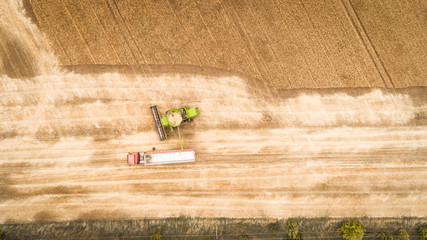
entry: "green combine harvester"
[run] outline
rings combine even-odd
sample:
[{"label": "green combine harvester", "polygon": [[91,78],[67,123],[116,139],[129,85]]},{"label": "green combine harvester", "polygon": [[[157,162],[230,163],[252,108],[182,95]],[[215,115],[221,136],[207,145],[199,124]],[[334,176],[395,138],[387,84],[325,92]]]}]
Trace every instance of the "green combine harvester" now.
[{"label": "green combine harvester", "polygon": [[165,129],[166,127],[170,127],[170,129],[173,133],[173,129],[175,126],[178,130],[179,138],[181,146],[181,150],[183,150],[182,140],[179,128],[182,123],[192,121],[192,119],[200,114],[198,108],[193,108],[185,107],[177,109],[171,109],[167,111],[165,116],[162,117],[159,112],[157,105],[155,105],[150,107],[152,112],[157,129],[161,141],[167,140],[167,135]]}]

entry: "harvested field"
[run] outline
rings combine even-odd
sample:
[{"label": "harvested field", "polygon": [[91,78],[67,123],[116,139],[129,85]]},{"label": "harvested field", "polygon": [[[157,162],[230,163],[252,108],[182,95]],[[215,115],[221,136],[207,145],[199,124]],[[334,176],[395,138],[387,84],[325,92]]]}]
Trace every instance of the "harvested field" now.
[{"label": "harvested field", "polygon": [[[176,6],[169,1],[152,3],[172,5],[154,8],[176,17],[169,24],[155,23],[166,27],[176,28],[174,39],[181,41],[176,48],[183,51],[181,55],[165,50],[146,53],[139,49],[156,48],[156,43],[142,41],[143,47],[137,44],[137,38],[124,34],[114,35],[118,31],[143,31],[143,21],[127,25],[127,18],[150,15],[126,13],[123,9],[138,11],[145,10],[121,2],[109,1],[83,7],[85,3],[30,1],[41,29],[27,19],[17,1],[0,2],[1,18],[1,41],[0,114],[0,222],[61,221],[80,219],[119,219],[168,217],[181,215],[207,217],[260,217],[271,218],[328,216],[333,217],[369,216],[376,217],[427,216],[427,89],[422,84],[409,88],[386,88],[381,70],[362,66],[345,59],[329,62],[323,54],[314,52],[303,56],[309,64],[300,71],[320,70],[318,77],[295,73],[291,76],[302,76],[293,86],[266,77],[269,68],[255,72],[250,72],[267,64],[257,58],[261,53],[249,46],[262,46],[262,43],[243,42],[247,52],[235,47],[219,51],[206,50],[206,57],[201,56],[200,43],[181,36],[185,21],[175,24],[192,6]],[[182,126],[185,147],[197,149],[197,161],[193,164],[128,167],[125,159],[127,152],[136,151],[179,149],[178,133],[171,133],[167,142],[159,142],[149,107],[155,104],[163,111],[185,105],[199,108],[201,113],[193,122]],[[237,28],[223,38],[233,42],[235,34],[256,35],[258,31],[241,30],[246,21],[237,21],[250,11],[245,11],[229,2],[217,4],[220,19]],[[111,39],[99,45],[84,39],[98,36],[78,18],[77,14],[89,14],[83,20],[97,18],[105,29],[100,38],[110,37],[122,42]],[[337,73],[318,66],[329,63],[338,71],[350,71],[358,81],[337,81]],[[204,62],[210,54],[223,54],[224,65]],[[352,49],[369,65],[369,53]],[[242,58],[254,58],[244,64],[226,60]],[[297,13],[308,14],[311,5],[305,5],[304,10],[294,9]],[[361,48],[348,36],[349,48]],[[118,63],[103,59],[111,57],[115,51]],[[414,86],[413,80],[399,79],[408,86]],[[349,88],[305,89],[314,86],[321,88],[345,86]],[[224,23],[209,21],[225,31]],[[163,56],[154,55],[172,53],[170,62]],[[277,89],[267,84],[298,89]],[[70,22],[79,32],[66,29]],[[290,24],[300,30],[314,31],[304,27]],[[353,55],[347,52],[337,53],[345,58]],[[69,68],[57,67],[68,60]],[[148,29],[151,34],[160,34],[160,30]],[[272,39],[269,47],[282,42]],[[277,64],[292,65],[280,62],[285,58],[279,56]],[[115,66],[99,65],[100,63],[123,64]],[[116,18],[116,23],[102,23]],[[47,42],[40,29],[49,37]],[[297,33],[288,35],[298,39]],[[153,65],[141,65],[144,61]],[[232,51],[243,55],[233,55]]]},{"label": "harvested field", "polygon": [[[313,93],[301,93],[296,97],[281,97],[268,87],[253,89],[246,80],[237,77],[163,76],[158,78],[119,74],[83,75],[69,74],[35,78],[32,82],[2,78],[1,128],[15,134],[5,134],[0,149],[3,197],[0,207],[2,221],[37,221],[41,219],[64,220],[87,218],[112,218],[163,217],[183,214],[191,216],[219,217],[224,216],[241,217],[346,216],[423,216],[427,213],[426,184],[427,126],[424,119],[415,120],[415,116],[425,117],[426,101],[417,106],[420,91],[425,93],[426,89],[414,89],[414,95],[407,93],[392,93],[378,89],[359,94],[352,88],[354,96],[344,92],[323,94]],[[157,103],[162,110],[183,103],[199,107],[201,114],[194,122],[181,126],[185,147],[197,149],[197,162],[193,164],[144,167],[130,167],[126,165],[125,154],[132,151],[179,149],[178,134],[170,134],[167,143],[159,142],[149,107],[150,103]],[[171,94],[170,88],[179,89]]]}]

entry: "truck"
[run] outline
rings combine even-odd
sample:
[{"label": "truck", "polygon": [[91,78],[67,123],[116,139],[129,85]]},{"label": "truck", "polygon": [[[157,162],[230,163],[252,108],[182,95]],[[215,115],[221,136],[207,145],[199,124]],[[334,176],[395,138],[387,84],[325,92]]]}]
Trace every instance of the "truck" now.
[{"label": "truck", "polygon": [[143,164],[144,165],[152,165],[163,164],[178,163],[195,162],[195,149],[186,149],[184,150],[178,150],[162,151],[140,152],[132,152],[128,153],[127,161],[129,165]]}]

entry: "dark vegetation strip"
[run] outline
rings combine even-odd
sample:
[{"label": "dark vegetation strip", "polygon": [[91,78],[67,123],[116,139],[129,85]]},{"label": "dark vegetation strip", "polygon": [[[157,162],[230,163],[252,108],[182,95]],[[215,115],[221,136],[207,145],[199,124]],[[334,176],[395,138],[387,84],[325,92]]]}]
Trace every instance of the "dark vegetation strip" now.
[{"label": "dark vegetation strip", "polygon": [[[282,219],[263,219],[207,218],[194,218],[183,216],[159,219],[119,220],[83,220],[64,222],[18,223],[8,223],[0,225],[0,239],[158,239],[280,239],[343,239],[344,223],[350,223],[349,219],[337,218],[304,218]],[[406,232],[409,239],[422,239],[422,232],[427,223],[427,218],[404,217],[400,218],[372,218],[365,217],[354,219],[353,224],[364,228],[362,239],[386,239],[385,236],[395,239],[406,239],[401,233]],[[337,229],[343,229],[340,233]]]}]

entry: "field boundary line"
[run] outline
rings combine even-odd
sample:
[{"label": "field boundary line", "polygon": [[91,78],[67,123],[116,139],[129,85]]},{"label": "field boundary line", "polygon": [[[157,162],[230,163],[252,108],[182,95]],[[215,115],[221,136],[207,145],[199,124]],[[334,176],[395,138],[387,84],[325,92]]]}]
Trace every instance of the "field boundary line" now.
[{"label": "field boundary line", "polygon": [[66,7],[65,3],[62,3],[63,6],[66,12],[69,16],[72,22],[72,23],[84,45],[89,54],[89,55],[92,60],[94,64],[97,64],[97,62],[94,57],[86,40],[82,35],[78,27],[75,22],[74,18],[67,6]]},{"label": "field boundary line", "polygon": [[[136,49],[137,49],[141,56],[145,66],[148,66],[148,70],[150,73],[152,72],[144,53],[139,46],[131,30],[126,22],[126,20],[123,16],[120,9],[115,0],[112,0],[112,1],[114,5],[117,10],[117,12],[125,27],[129,34],[131,39],[134,44]],[[137,63],[140,65],[141,69],[143,69],[138,59],[136,59]],[[132,48],[131,51],[133,51]]]},{"label": "field boundary line", "polygon": [[[190,40],[191,38],[189,34],[186,30],[186,28],[180,19],[180,15],[179,14],[174,8],[170,2],[169,0],[166,0],[166,2],[168,6],[173,13],[176,20],[176,21],[185,34],[182,35],[186,35]],[[201,59],[199,57],[196,53],[194,49],[195,49],[193,41],[189,41],[191,42],[191,51],[193,55],[198,62],[200,66],[203,66],[202,63]],[[178,51],[180,52],[179,49]]]},{"label": "field boundary line", "polygon": [[[299,0],[300,3],[305,14],[307,18],[307,22],[309,23],[313,30],[315,37],[316,40],[321,47],[326,57],[328,63],[331,68],[334,72],[337,77],[339,75],[337,70],[333,63],[331,61],[329,52],[330,52],[328,48],[323,44],[322,34],[320,33],[318,28],[310,15],[303,1],[301,0]],[[318,87],[318,86],[316,82],[314,82],[316,86],[317,89]]]},{"label": "field boundary line", "polygon": [[[309,65],[307,62],[306,55],[301,51],[297,51],[297,54],[301,57],[303,64],[304,62],[305,67],[307,70],[313,83],[317,86],[317,84],[315,78],[314,79],[312,71],[309,67]],[[285,24],[283,24],[283,27],[290,32],[291,32],[291,28],[289,26],[289,19],[288,21],[286,17],[284,17],[283,20]],[[280,6],[280,3],[276,2],[279,0],[273,0],[273,3],[276,7],[281,15],[283,15],[283,12]],[[289,40],[295,48],[299,50],[299,48],[297,44],[292,37],[289,37]],[[293,88],[291,83],[293,82],[289,81],[289,83],[291,87],[291,89]]]},{"label": "field boundary line", "polygon": [[[114,20],[116,23],[121,35],[126,43],[131,54],[135,60],[135,62],[140,70],[145,74],[146,74],[146,72],[142,67],[130,44],[128,38],[129,37],[126,37],[118,19],[114,11],[109,2],[109,0],[105,0],[106,5],[107,3],[108,8],[110,11]],[[134,72],[136,71],[132,68]]]},{"label": "field boundary line", "polygon": [[344,8],[346,13],[360,40],[371,59],[383,82],[385,87],[389,88],[390,84],[393,89],[397,88],[391,78],[390,75],[385,67],[383,62],[379,56],[378,51],[377,51],[368,34],[358,15],[353,6],[350,0],[339,0]]},{"label": "field boundary line", "polygon": [[[92,5],[90,5],[90,8],[93,13],[95,16],[101,27],[103,32],[106,37],[108,36],[107,32],[104,26],[104,24],[102,24],[102,22],[99,17]],[[123,65],[123,63],[120,58],[118,54],[116,49],[115,48],[111,43],[110,41],[109,44],[113,50],[115,54],[115,56],[116,56],[119,63]]]},{"label": "field boundary line", "polygon": [[[61,41],[57,36],[54,29],[49,21],[47,16],[42,12],[44,11],[40,11],[40,15],[35,15],[37,16],[35,17],[39,16],[38,22],[46,21],[47,29],[48,27],[49,31],[54,33],[54,38],[57,43],[58,41],[59,46],[60,46],[62,51],[63,51],[65,58],[71,66],[72,64],[72,62],[70,58],[65,49],[64,45]],[[40,30],[42,30],[41,27]],[[47,36],[47,33],[46,34]]]}]

